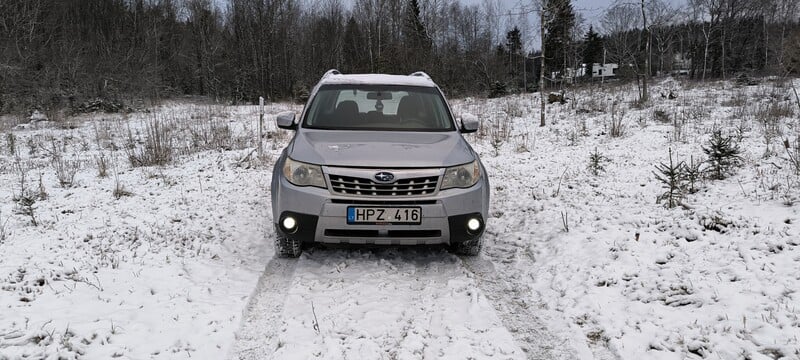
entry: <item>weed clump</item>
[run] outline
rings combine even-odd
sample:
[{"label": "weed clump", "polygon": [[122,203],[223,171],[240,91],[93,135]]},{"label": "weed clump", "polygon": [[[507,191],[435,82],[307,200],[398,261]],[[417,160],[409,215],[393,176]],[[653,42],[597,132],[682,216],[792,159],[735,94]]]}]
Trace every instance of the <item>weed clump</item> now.
[{"label": "weed clump", "polygon": [[145,136],[143,147],[139,148],[136,143],[133,135],[129,130],[128,139],[128,143],[126,149],[130,164],[135,167],[158,165],[164,165],[168,163],[172,160],[173,153],[172,140],[172,128],[163,121],[157,118],[146,123]]}]

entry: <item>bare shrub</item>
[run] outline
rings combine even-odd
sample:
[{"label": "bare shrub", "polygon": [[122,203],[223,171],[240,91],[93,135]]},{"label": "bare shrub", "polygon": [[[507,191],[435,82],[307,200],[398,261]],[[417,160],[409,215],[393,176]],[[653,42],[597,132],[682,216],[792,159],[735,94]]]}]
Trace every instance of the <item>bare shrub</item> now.
[{"label": "bare shrub", "polygon": [[518,99],[509,99],[504,102],[504,110],[507,115],[513,118],[518,118],[524,116],[524,112],[523,105]]},{"label": "bare shrub", "polygon": [[673,125],[671,133],[671,140],[674,142],[681,142],[685,140],[686,131],[685,130],[686,120],[676,117],[672,121],[672,125]]},{"label": "bare shrub", "polygon": [[116,158],[115,156],[113,164],[115,184],[114,189],[112,193],[113,197],[118,200],[122,197],[127,196],[131,196],[132,193],[125,189],[124,185],[120,181],[118,172],[117,171],[117,165]]},{"label": "bare shrub", "polygon": [[782,136],[781,119],[788,113],[792,112],[791,108],[777,103],[776,103],[757,106],[754,112],[756,118],[761,127],[766,147],[764,157],[767,157],[776,153],[773,148],[773,139]]},{"label": "bare shrub", "polygon": [[516,145],[515,149],[517,153],[521,153],[530,152],[531,148],[532,148],[533,142],[529,136],[529,132],[525,132],[514,137]]},{"label": "bare shrub", "polygon": [[267,132],[266,136],[272,145],[272,150],[278,150],[282,144],[286,144],[285,143],[288,138],[288,132],[278,130],[280,131],[275,131]]},{"label": "bare shrub", "polygon": [[97,165],[98,173],[98,177],[103,178],[107,177],[108,163],[108,159],[105,155],[105,153],[101,151],[98,155],[94,157],[96,165]]},{"label": "bare shrub", "polygon": [[612,137],[620,137],[624,135],[625,131],[625,126],[623,122],[625,112],[617,107],[616,103],[612,105],[610,113],[610,118],[609,135]]},{"label": "bare shrub", "polygon": [[115,199],[119,199],[123,197],[130,196],[132,195],[132,193],[126,189],[122,183],[120,182],[118,178],[117,178],[115,182],[115,187],[113,192],[113,196]]},{"label": "bare shrub", "polygon": [[578,110],[581,112],[591,113],[592,112],[605,112],[606,110],[603,104],[602,99],[598,96],[589,96],[587,100],[583,104],[582,110]]},{"label": "bare shrub", "polygon": [[75,160],[67,160],[59,153],[53,156],[51,163],[55,170],[59,185],[64,188],[68,188],[73,185],[75,176],[81,164]]},{"label": "bare shrub", "polygon": [[230,150],[235,147],[233,133],[228,122],[216,118],[211,116],[207,116],[200,119],[189,126],[189,132],[191,137],[190,152],[194,152],[204,150],[211,150],[215,149]]},{"label": "bare shrub", "polygon": [[138,146],[133,134],[129,128],[128,137],[128,143],[126,147],[126,151],[130,164],[135,167],[145,166],[162,165],[169,163],[172,159],[173,154],[172,141],[172,127],[157,117],[145,122],[144,144]]},{"label": "bare shrub", "polygon": [[665,123],[669,123],[671,122],[669,114],[665,111],[660,109],[655,109],[653,112],[653,118],[656,122]]},{"label": "bare shrub", "polygon": [[789,139],[783,139],[784,147],[789,158],[790,163],[795,170],[795,174],[800,175],[800,134],[795,139],[793,144],[791,144]]},{"label": "bare shrub", "polygon": [[0,244],[4,243],[8,236],[9,236],[9,232],[7,230],[7,224],[9,220],[9,218],[4,219],[3,221],[2,212],[0,212]]},{"label": "bare shrub", "polygon": [[744,91],[738,90],[732,98],[721,101],[719,105],[726,107],[731,107],[742,108],[747,104],[748,98]]},{"label": "bare shrub", "polygon": [[106,119],[101,119],[100,121],[96,121],[93,123],[93,127],[95,138],[95,142],[98,149],[102,149],[107,148],[109,144],[113,144],[112,140],[113,138],[112,131],[111,127],[109,123]]},{"label": "bare shrub", "polygon": [[490,129],[490,136],[491,144],[495,151],[495,156],[499,156],[499,151],[503,144],[508,141],[511,135],[512,128],[511,123],[511,118],[505,117],[499,121],[495,121],[492,125]]},{"label": "bare shrub", "polygon": [[46,200],[49,196],[44,186],[43,179],[43,173],[39,171],[38,188],[38,195],[37,193],[38,200]]}]

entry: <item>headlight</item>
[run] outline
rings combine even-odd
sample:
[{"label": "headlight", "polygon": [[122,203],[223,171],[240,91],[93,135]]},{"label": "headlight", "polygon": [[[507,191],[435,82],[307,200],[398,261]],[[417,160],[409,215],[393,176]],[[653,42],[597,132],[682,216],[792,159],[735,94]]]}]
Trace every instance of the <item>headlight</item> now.
[{"label": "headlight", "polygon": [[295,161],[287,157],[283,169],[283,173],[286,179],[291,183],[298,186],[312,186],[326,188],[326,185],[321,166]]},{"label": "headlight", "polygon": [[441,188],[442,190],[452,188],[466,188],[475,185],[480,178],[480,167],[479,163],[476,159],[474,162],[454,167],[448,168],[445,171]]}]

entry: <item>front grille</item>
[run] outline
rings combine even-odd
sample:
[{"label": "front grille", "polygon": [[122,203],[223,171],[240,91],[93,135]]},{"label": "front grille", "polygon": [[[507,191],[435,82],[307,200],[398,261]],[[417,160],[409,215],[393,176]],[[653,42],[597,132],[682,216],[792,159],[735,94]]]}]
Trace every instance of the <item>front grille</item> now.
[{"label": "front grille", "polygon": [[376,196],[410,196],[429,195],[435,193],[439,177],[435,176],[401,179],[389,184],[378,183],[370,179],[365,178],[337,175],[330,175],[330,179],[333,192],[338,194],[353,195]]}]

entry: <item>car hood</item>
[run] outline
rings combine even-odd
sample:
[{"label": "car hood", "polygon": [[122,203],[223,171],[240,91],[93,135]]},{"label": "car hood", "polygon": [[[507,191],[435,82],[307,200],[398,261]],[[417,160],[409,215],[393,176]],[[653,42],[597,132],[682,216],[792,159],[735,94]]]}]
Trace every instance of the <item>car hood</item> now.
[{"label": "car hood", "polygon": [[304,162],[332,166],[390,168],[413,168],[444,167],[464,164],[475,160],[475,154],[458,132],[407,132],[323,130],[302,129],[297,134],[290,149],[289,155],[292,159]]}]

